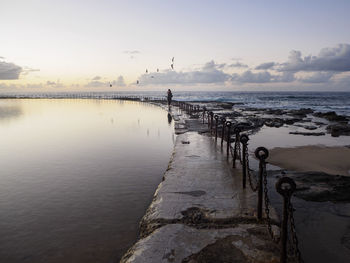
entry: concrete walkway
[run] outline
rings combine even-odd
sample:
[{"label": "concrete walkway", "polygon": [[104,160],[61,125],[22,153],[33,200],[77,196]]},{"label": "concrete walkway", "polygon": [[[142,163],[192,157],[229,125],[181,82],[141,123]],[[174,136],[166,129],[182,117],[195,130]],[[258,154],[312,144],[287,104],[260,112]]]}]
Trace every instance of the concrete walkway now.
[{"label": "concrete walkway", "polygon": [[[243,190],[240,171],[232,169],[232,163],[227,161],[225,152],[222,152],[220,145],[211,137],[193,132],[186,132],[186,130],[194,130],[188,127],[189,122],[180,117],[178,121],[178,127],[183,133],[177,137],[173,155],[168,168],[141,223],[141,238],[124,256],[121,262],[241,262],[279,262],[279,248],[271,241],[265,224],[257,222],[255,215],[256,214],[257,194],[248,189]],[[199,121],[190,120],[195,126],[199,126],[201,130],[205,129],[205,125],[201,125]]]}]

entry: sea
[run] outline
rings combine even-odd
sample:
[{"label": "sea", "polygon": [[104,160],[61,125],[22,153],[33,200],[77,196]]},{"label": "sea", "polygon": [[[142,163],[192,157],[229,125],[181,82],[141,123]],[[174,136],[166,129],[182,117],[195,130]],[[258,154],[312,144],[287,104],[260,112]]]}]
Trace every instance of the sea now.
[{"label": "sea", "polygon": [[[185,101],[207,101],[230,102],[239,104],[239,107],[271,108],[290,109],[310,108],[316,111],[324,112],[335,111],[337,114],[350,116],[350,92],[249,92],[227,91],[177,91],[173,90],[174,100]],[[0,97],[9,97],[20,98],[24,97],[43,98],[67,98],[71,97],[94,98],[99,98],[112,99],[121,96],[127,96],[161,98],[165,98],[167,88],[162,91],[137,91],[127,92],[123,91],[117,92],[105,91],[107,92],[72,92],[28,93],[1,93]]]}]

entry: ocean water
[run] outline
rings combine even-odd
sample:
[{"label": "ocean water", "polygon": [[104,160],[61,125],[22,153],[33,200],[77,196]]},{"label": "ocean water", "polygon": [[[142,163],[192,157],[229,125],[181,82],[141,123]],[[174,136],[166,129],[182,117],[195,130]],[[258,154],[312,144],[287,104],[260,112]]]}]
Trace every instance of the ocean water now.
[{"label": "ocean water", "polygon": [[1,140],[0,161],[0,263],[39,263],[84,262],[88,263],[109,262],[119,262],[120,258],[135,241],[139,230],[139,224],[167,167],[173,147],[174,133],[173,123],[169,123],[167,112],[158,107],[145,103],[114,100],[74,99],[0,99],[0,136]]},{"label": "ocean water", "polygon": [[[350,92],[218,92],[212,91],[208,92],[194,91],[187,92],[183,91],[178,92],[173,90],[174,100],[187,101],[218,101],[225,102],[242,103],[241,107],[273,108],[288,109],[311,108],[317,111],[325,112],[330,111],[334,111],[340,114],[350,116]],[[25,94],[13,93],[1,94],[0,96],[6,96],[19,97],[23,96],[36,97],[51,97],[55,98],[60,97],[69,97],[74,96],[92,98],[113,98],[119,96],[146,96],[158,98],[165,98],[167,88],[162,91],[146,91],[142,92],[138,91],[132,92],[86,92],[64,93],[29,93]]]}]

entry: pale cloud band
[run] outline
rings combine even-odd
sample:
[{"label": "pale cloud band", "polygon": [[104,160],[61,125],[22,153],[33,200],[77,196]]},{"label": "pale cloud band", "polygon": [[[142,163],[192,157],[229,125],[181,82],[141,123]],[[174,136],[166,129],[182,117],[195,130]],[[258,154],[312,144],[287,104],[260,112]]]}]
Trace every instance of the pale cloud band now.
[{"label": "pale cloud band", "polygon": [[[208,62],[199,70],[183,72],[169,71],[158,73],[144,74],[139,77],[140,81],[144,85],[154,84],[155,85],[160,84],[164,85],[169,84],[216,84],[225,83],[227,84],[234,83],[242,85],[246,83],[289,83],[293,82],[298,83],[328,83],[336,76],[345,72],[350,72],[350,44],[340,44],[332,48],[325,48],[320,51],[318,56],[308,56],[302,57],[301,51],[291,51],[288,61],[281,63],[270,61],[259,65],[254,68],[247,67],[248,65],[238,62],[229,65],[225,64],[218,64],[213,61]],[[230,73],[223,71],[227,68],[247,68],[246,71],[239,73]]]},{"label": "pale cloud band", "polygon": [[[217,63],[213,60],[206,63],[200,68],[186,71],[165,70],[140,75],[137,79],[139,82],[139,87],[167,85],[188,85],[200,87],[202,85],[218,85],[229,88],[243,86],[246,84],[269,84],[273,85],[291,83],[301,86],[305,85],[334,84],[341,83],[343,89],[350,90],[350,44],[340,44],[334,47],[326,48],[321,50],[317,56],[302,56],[302,52],[293,50],[291,51],[287,61],[284,62],[270,61],[251,67],[246,64],[237,61],[233,64],[221,63]],[[0,80],[12,80],[19,79],[21,75],[25,75],[31,72],[39,70],[19,66],[13,63],[0,61]],[[114,87],[128,87],[122,75],[116,79],[111,81],[97,75],[84,84],[80,83],[82,87],[93,88],[105,88],[110,86],[110,84]],[[47,81],[45,85],[39,86],[54,87],[63,87],[63,84],[55,81]],[[123,52],[129,55],[141,53],[136,50],[128,50]],[[137,82],[135,81],[129,86],[132,86]]]}]

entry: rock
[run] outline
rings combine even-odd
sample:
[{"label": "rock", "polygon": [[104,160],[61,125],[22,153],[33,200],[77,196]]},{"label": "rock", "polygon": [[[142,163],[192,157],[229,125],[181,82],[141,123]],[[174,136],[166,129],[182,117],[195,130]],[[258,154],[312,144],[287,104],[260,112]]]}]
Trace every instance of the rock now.
[{"label": "rock", "polygon": [[285,114],[285,111],[281,109],[267,109],[265,112],[265,113],[275,115],[281,115]]},{"label": "rock", "polygon": [[310,125],[307,125],[295,124],[295,126],[303,128],[309,130],[316,130],[318,127]]},{"label": "rock", "polygon": [[323,202],[327,201],[338,202],[350,202],[350,176],[330,175],[325,173],[319,172],[291,172],[293,173],[288,173],[288,177],[294,179],[297,185],[297,189],[295,193],[296,196],[307,201]]},{"label": "rock", "polygon": [[275,118],[273,119],[265,119],[265,123],[264,124],[269,127],[274,127],[278,128],[283,126],[284,122],[284,120],[279,118]]},{"label": "rock", "polygon": [[350,135],[350,125],[348,124],[332,124],[327,126],[327,130],[330,134],[331,132],[331,136],[336,137],[340,136],[341,135]]},{"label": "rock", "polygon": [[323,132],[301,132],[297,131],[295,132],[289,132],[289,134],[297,135],[312,136],[322,136],[326,134]]},{"label": "rock", "polygon": [[232,109],[232,108],[234,104],[232,103],[221,103],[220,106],[224,109]]},{"label": "rock", "polygon": [[293,118],[289,119],[286,119],[284,120],[285,124],[291,125],[295,123],[296,122],[301,122],[302,120],[302,118]]},{"label": "rock", "polygon": [[314,115],[314,116],[324,118],[330,121],[341,122],[347,122],[348,120],[348,118],[346,116],[338,115],[333,111],[331,112],[325,112],[327,113],[317,112]]},{"label": "rock", "polygon": [[308,116],[306,115],[315,112],[312,109],[308,108],[300,108],[302,109],[294,110],[290,110],[288,113],[288,114],[296,116],[303,117],[301,118]]}]

